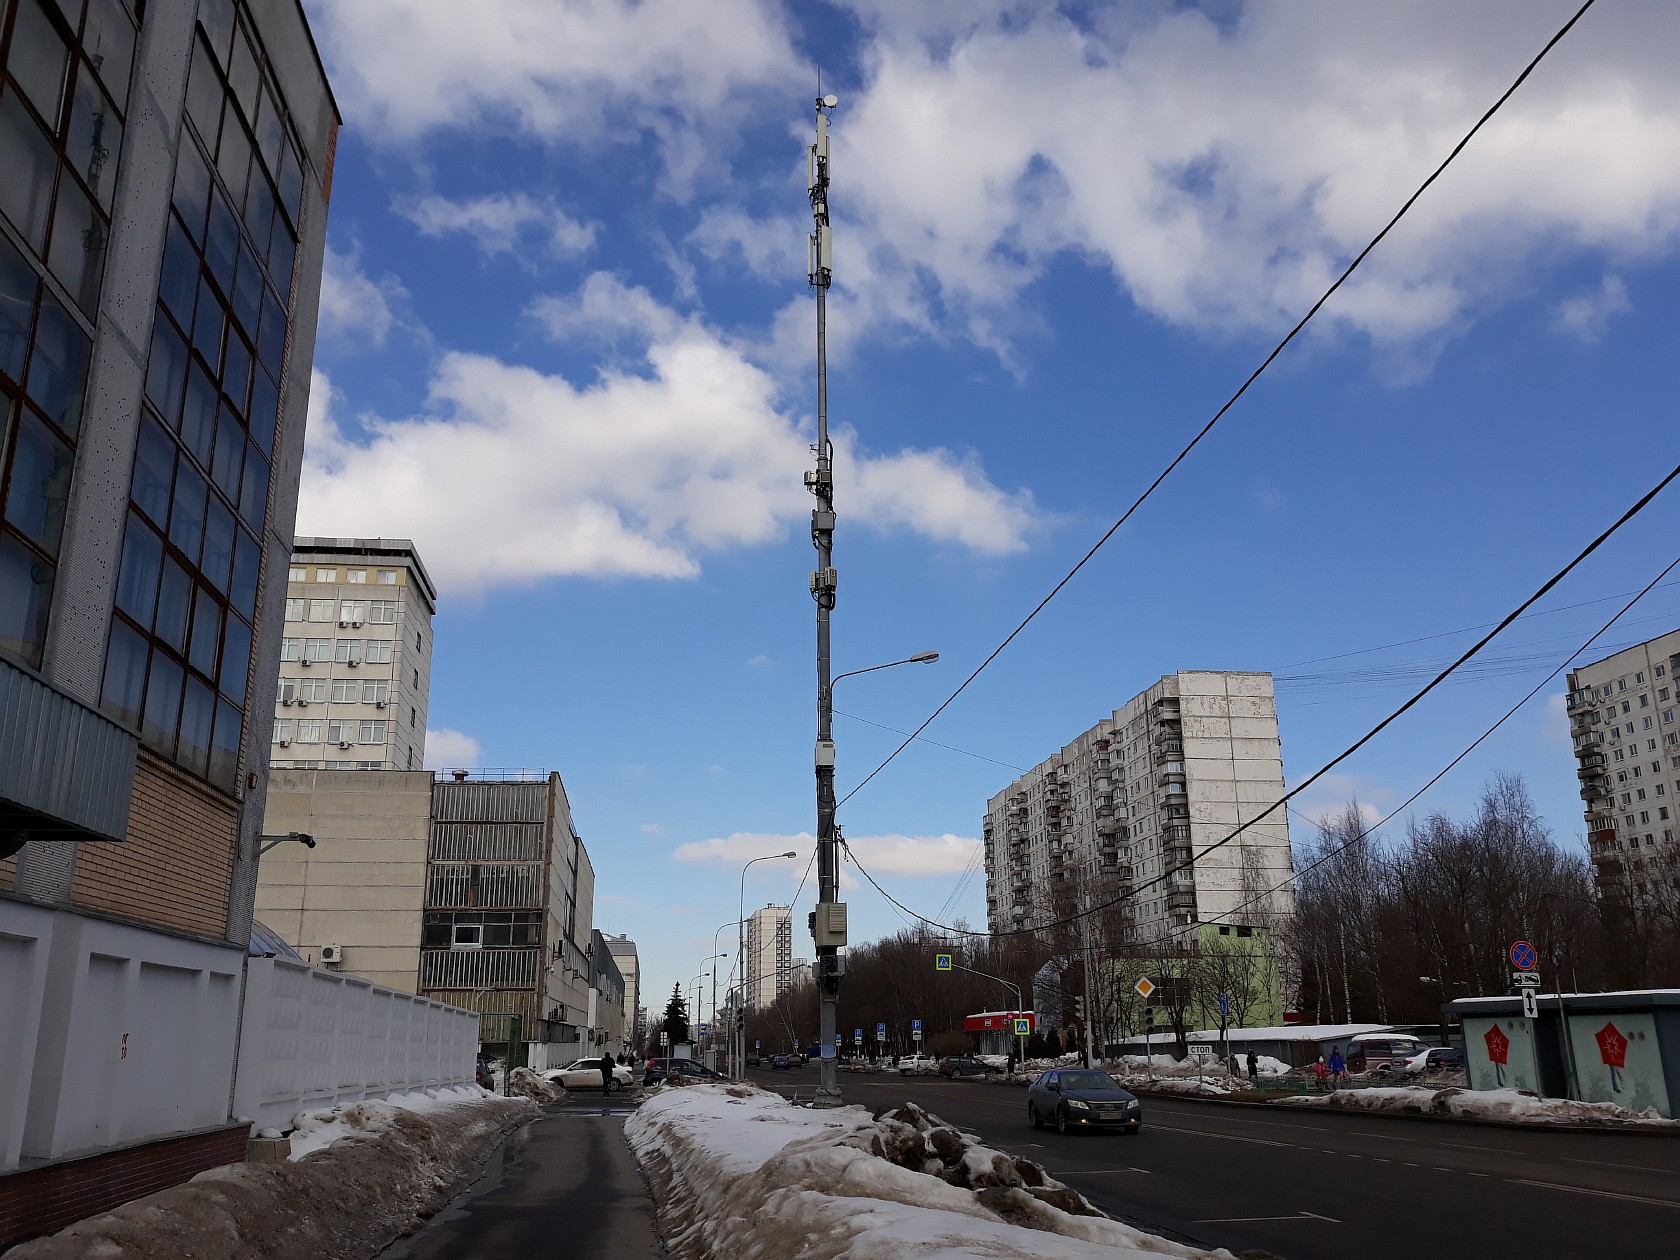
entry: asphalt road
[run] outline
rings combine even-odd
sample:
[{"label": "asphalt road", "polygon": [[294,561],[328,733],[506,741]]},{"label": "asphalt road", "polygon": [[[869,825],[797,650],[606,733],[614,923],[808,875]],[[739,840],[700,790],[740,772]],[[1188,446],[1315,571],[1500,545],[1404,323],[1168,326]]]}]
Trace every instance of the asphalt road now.
[{"label": "asphalt road", "polygon": [[[845,1100],[877,1109],[910,1100],[998,1148],[1033,1159],[1112,1216],[1182,1241],[1293,1260],[1361,1260],[1365,1257],[1412,1257],[1425,1260],[1550,1260],[1606,1256],[1639,1258],[1680,1255],[1680,1140],[1615,1133],[1531,1131],[1380,1116],[1144,1098],[1144,1130],[1136,1136],[1032,1130],[1027,1123],[1024,1089],[973,1080],[841,1073]],[[784,1072],[754,1070],[749,1075],[762,1086],[809,1093],[817,1079],[815,1066]]]}]

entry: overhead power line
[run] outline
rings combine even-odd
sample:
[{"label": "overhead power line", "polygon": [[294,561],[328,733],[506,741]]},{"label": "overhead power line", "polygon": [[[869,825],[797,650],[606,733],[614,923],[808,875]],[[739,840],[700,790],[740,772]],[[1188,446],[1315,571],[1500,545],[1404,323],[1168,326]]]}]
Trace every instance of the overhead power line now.
[{"label": "overhead power line", "polygon": [[1597,0],[1586,0],[1573,16],[1561,27],[1380,230],[1356,256],[1236,390],[1098,540],[979,665],[890,755],[873,769],[837,803],[837,808],[853,797],[890,764],[959,697],[1070,582],[1196,448],[1290,344],[1486,125]]},{"label": "overhead power line", "polygon": [[[1201,856],[1228,844],[1297,797],[1364,746],[1420,702],[1569,575],[1626,524],[1646,508],[1680,473],[1680,464],[1675,467],[1507,615],[1438,674],[1354,742],[1251,819],[1202,851]],[[999,937],[1029,934],[1070,923],[1115,904],[1164,879],[1166,873],[1105,902],[1074,915],[1028,928],[982,933],[957,928],[929,919],[901,905],[882,888],[853,855],[853,861],[881,894],[930,926],[967,935]],[[1564,661],[1573,660],[1579,650]]]}]

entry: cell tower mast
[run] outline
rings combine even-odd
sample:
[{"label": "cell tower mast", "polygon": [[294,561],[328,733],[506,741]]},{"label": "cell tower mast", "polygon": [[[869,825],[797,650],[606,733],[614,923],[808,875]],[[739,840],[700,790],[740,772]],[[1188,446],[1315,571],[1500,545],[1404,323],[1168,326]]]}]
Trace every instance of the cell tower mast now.
[{"label": "cell tower mast", "polygon": [[832,734],[830,620],[836,601],[837,575],[832,563],[834,522],[832,446],[828,434],[826,360],[826,294],[832,279],[832,251],[828,199],[829,181],[829,112],[839,104],[836,95],[821,95],[816,98],[816,140],[809,150],[809,195],[815,227],[809,239],[808,280],[816,295],[817,402],[816,469],[805,473],[805,483],[818,502],[812,513],[812,538],[818,565],[810,575],[809,588],[816,605],[817,729],[814,759],[817,817],[818,904],[809,921],[816,951],[816,978],[820,999],[820,1079],[813,1104],[820,1108],[841,1105],[837,1068],[837,1001],[843,961],[839,951],[846,945],[846,906],[839,901],[838,828],[836,824],[835,749]]}]

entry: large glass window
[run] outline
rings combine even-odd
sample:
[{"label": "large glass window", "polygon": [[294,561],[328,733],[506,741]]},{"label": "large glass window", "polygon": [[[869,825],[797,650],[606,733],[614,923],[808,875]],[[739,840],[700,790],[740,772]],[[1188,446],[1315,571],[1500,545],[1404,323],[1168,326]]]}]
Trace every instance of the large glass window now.
[{"label": "large glass window", "polygon": [[[241,5],[232,0],[202,0],[188,71],[186,116],[178,149],[147,374],[142,449],[137,457],[105,691],[112,712],[140,711],[142,737],[149,746],[227,791],[237,782],[262,554],[259,540],[267,518],[303,174],[285,110]],[[79,79],[66,89],[67,151],[77,161],[77,200],[65,202],[61,186],[47,220],[54,235],[61,219],[86,233],[109,203],[109,185],[99,152],[121,139],[120,118],[111,114],[111,98],[126,88],[127,70],[104,69],[121,51],[111,26],[123,0],[87,0],[87,61],[98,80],[84,90]],[[282,652],[290,662],[330,660],[331,639],[287,639]],[[325,680],[282,679],[282,698],[302,703],[325,699]],[[81,294],[94,280],[48,245],[49,258],[72,293]],[[288,621],[302,617],[301,605],[287,602]],[[10,134],[0,122],[0,147]]]}]

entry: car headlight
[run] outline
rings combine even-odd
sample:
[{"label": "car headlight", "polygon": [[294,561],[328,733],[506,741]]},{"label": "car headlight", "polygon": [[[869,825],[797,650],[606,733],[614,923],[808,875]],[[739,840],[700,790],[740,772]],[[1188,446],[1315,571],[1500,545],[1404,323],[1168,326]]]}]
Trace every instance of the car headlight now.
[{"label": "car headlight", "polygon": [[1134,1099],[1126,1104],[1126,1110],[1131,1111],[1140,1109],[1140,1102]]},{"label": "car headlight", "polygon": [[1081,1110],[1089,1110],[1089,1104],[1078,1099],[1068,1099],[1067,1101],[1070,1108]]}]

